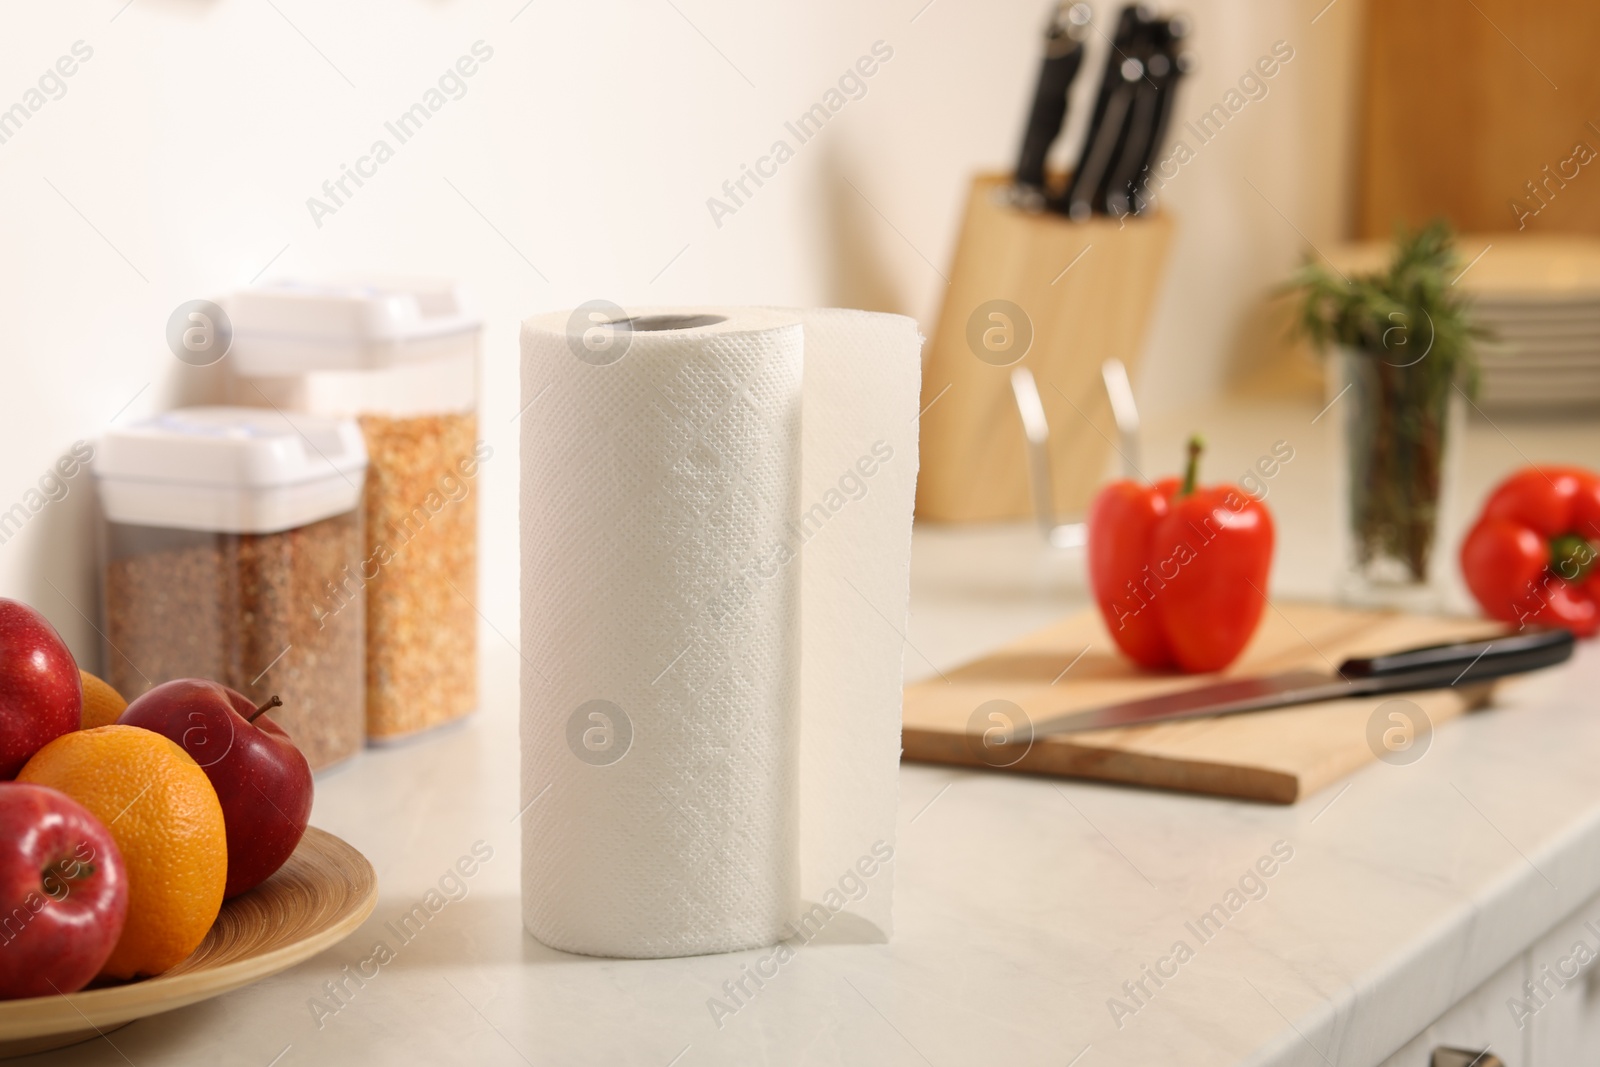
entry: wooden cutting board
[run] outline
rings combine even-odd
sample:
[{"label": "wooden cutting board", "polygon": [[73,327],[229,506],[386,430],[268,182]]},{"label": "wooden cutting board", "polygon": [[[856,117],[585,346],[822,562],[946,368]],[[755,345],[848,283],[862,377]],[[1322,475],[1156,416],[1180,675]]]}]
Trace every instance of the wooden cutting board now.
[{"label": "wooden cutting board", "polygon": [[[1311,669],[1328,672],[1348,657],[1495,635],[1506,628],[1484,620],[1363,612],[1308,604],[1278,604],[1268,611],[1244,655],[1221,676],[1144,673],[1118,653],[1097,612],[1089,611],[1035,633],[974,662],[906,688],[903,715],[903,757],[908,760],[985,767],[996,761],[982,743],[982,731],[996,722],[977,710],[990,701],[1010,701],[1033,724],[1065,712],[1164,693],[1233,676]],[[1035,738],[1024,756],[1006,770],[1068,776],[1289,804],[1317,791],[1377,757],[1368,739],[1370,718],[1387,696],[1342,700],[1255,713]],[[1487,702],[1493,683],[1403,696],[1422,709],[1433,728]]]}]

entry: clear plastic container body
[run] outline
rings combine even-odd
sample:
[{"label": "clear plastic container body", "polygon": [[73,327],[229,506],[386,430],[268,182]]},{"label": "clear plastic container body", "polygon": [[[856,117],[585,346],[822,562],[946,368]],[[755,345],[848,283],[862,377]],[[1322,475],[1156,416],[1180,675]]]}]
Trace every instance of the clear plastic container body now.
[{"label": "clear plastic container body", "polygon": [[130,700],[157,684],[177,678],[199,677],[224,683],[259,703],[276,694],[284,704],[269,714],[288,733],[316,770],[354,756],[363,745],[365,671],[363,638],[365,597],[359,585],[346,579],[363,558],[363,520],[360,509],[276,533],[224,533],[107,522],[102,544],[102,593],[105,624],[103,658],[110,684]]},{"label": "clear plastic container body", "polygon": [[477,584],[478,474],[488,451],[479,444],[476,406],[478,365],[476,333],[448,353],[377,369],[310,372],[291,376],[235,378],[231,396],[237,402],[356,419],[363,431],[369,463],[364,491],[366,542],[353,575],[366,595],[366,734],[371,742],[395,741],[457,720],[477,708],[477,618],[473,600]]}]

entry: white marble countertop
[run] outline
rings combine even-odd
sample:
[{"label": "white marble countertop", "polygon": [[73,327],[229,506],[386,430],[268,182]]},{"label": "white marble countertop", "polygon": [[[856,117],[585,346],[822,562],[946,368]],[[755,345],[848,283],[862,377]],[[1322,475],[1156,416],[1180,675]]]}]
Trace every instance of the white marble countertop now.
[{"label": "white marble countertop", "polygon": [[[249,1065],[320,1063],[608,1064],[653,1067],[734,1064],[1364,1065],[1378,1062],[1600,889],[1600,714],[1600,647],[1584,647],[1576,662],[1509,687],[1501,706],[1440,729],[1424,759],[1408,767],[1376,763],[1299,805],[1288,808],[916,764],[902,768],[893,943],[874,946],[818,937],[719,1029],[706,1003],[762,953],[651,961],[609,961],[562,955],[525,936],[520,923],[515,654],[497,635],[509,621],[484,630],[485,707],[471,721],[421,742],[371,753],[320,781],[313,823],[347,838],[373,860],[383,892],[375,915],[361,931],[323,956],[256,985],[24,1063]],[[1029,528],[918,532],[908,670],[913,676],[952,664],[1082,605],[1078,562],[1043,550]],[[1309,443],[1273,490],[1285,543],[1273,581],[1279,593],[1313,594],[1332,574],[1317,533],[1332,507],[1316,505],[1320,461]],[[1594,462],[1596,434],[1589,427],[1501,429],[1478,424],[1469,443],[1478,488],[1522,461],[1518,450]],[[1315,411],[1288,406],[1258,409],[1212,441],[1218,474],[1240,467]],[[479,842],[494,851],[456,899],[404,944],[387,928]],[[337,1003],[324,986],[367,958],[382,939],[395,957]],[[1242,883],[1254,895],[1204,940],[1190,925]],[[1180,437],[1152,427],[1147,456]],[[1131,999],[1122,983],[1144,980],[1147,994]],[[1116,996],[1130,1009],[1116,1019],[1107,1002]],[[1172,973],[1157,988],[1145,965]]]}]

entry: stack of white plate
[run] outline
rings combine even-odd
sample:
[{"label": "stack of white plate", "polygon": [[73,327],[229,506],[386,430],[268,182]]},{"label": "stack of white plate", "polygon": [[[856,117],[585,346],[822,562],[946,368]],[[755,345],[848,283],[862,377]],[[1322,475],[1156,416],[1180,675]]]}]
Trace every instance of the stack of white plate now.
[{"label": "stack of white plate", "polygon": [[1479,323],[1493,333],[1495,340],[1480,346],[1482,382],[1481,403],[1497,407],[1540,407],[1600,404],[1600,292],[1567,296],[1503,293],[1481,296],[1475,304]]},{"label": "stack of white plate", "polygon": [[[1549,409],[1600,405],[1600,240],[1578,237],[1532,236],[1519,233],[1460,236],[1457,247],[1463,264],[1471,263],[1455,282],[1472,296],[1475,321],[1492,335],[1478,347],[1482,377],[1478,405],[1487,409]],[[1368,270],[1383,267],[1391,250],[1386,242],[1342,248],[1333,258],[1344,269]]]}]

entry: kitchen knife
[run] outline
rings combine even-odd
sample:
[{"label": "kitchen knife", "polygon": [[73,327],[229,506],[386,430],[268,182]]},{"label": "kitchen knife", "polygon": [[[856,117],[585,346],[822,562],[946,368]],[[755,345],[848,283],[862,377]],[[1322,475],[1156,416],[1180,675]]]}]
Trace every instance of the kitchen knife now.
[{"label": "kitchen knife", "polygon": [[1096,208],[1113,217],[1125,216],[1131,211],[1127,193],[1136,167],[1143,160],[1159,116],[1160,82],[1164,81],[1171,63],[1163,53],[1158,52],[1145,59],[1146,77],[1133,85],[1128,118],[1121,137],[1115,148],[1111,164],[1105,168],[1093,197]]},{"label": "kitchen knife", "polygon": [[1253,678],[1241,678],[1137,700],[1065,714],[1042,722],[1033,729],[1034,736],[1133,726],[1193,718],[1235,714],[1339,699],[1470,685],[1559,664],[1570,658],[1575,645],[1571,632],[1557,629],[1530,629],[1491,639],[1430,646],[1372,657],[1347,659],[1334,675],[1306,670]]},{"label": "kitchen knife", "polygon": [[1146,4],[1128,4],[1120,11],[1099,87],[1077,163],[1064,194],[1050,203],[1050,208],[1080,219],[1092,210],[1093,193],[1119,139],[1128,106],[1127,75],[1131,70],[1135,79],[1143,76],[1143,64],[1133,56],[1140,37],[1156,17]]},{"label": "kitchen knife", "polygon": [[1144,59],[1147,77],[1135,87],[1135,95],[1125,136],[1119,144],[1114,164],[1105,172],[1094,198],[1095,205],[1113,217],[1142,212],[1148,199],[1139,197],[1140,180],[1164,141],[1175,97],[1176,84],[1190,64],[1189,57],[1179,54],[1179,47],[1188,30],[1187,20],[1181,17],[1159,20],[1147,29]]},{"label": "kitchen knife", "polygon": [[1092,13],[1088,4],[1059,0],[1045,34],[1045,53],[1021,147],[1014,179],[1016,198],[1019,203],[1034,210],[1043,206],[1045,194],[1046,162],[1049,150],[1061,132],[1068,106],[1068,93],[1081,66]]},{"label": "kitchen knife", "polygon": [[1142,67],[1139,79],[1129,84],[1127,109],[1109,158],[1093,187],[1084,192],[1096,212],[1108,214],[1125,214],[1127,209],[1113,210],[1108,195],[1125,156],[1139,154],[1156,119],[1156,97],[1160,79],[1156,72],[1171,65],[1163,50],[1167,37],[1168,20],[1148,16],[1137,22],[1126,56],[1138,61]]},{"label": "kitchen knife", "polygon": [[1095,193],[1113,163],[1117,147],[1124,137],[1138,82],[1145,77],[1144,64],[1137,58],[1130,57],[1123,60],[1118,68],[1119,82],[1109,99],[1099,128],[1091,141],[1085,143],[1087,148],[1074,175],[1065,200],[1066,213],[1075,220],[1087,218],[1095,209]]},{"label": "kitchen knife", "polygon": [[1144,159],[1136,169],[1128,190],[1129,202],[1136,215],[1146,213],[1154,199],[1149,188],[1147,175],[1166,143],[1177,96],[1178,82],[1193,69],[1193,57],[1188,53],[1179,53],[1171,61],[1171,70],[1162,86],[1155,129]]}]

